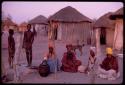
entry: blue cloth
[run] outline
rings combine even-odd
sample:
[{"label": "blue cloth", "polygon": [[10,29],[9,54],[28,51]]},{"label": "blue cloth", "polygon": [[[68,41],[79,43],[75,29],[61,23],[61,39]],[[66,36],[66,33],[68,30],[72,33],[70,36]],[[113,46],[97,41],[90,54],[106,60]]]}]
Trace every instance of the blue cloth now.
[{"label": "blue cloth", "polygon": [[54,58],[49,58],[48,57],[47,62],[50,68],[50,72],[53,72],[51,73],[55,72],[54,73],[58,71],[56,70],[59,70],[58,65],[59,67],[58,63],[59,65],[58,60],[57,58],[52,59]]}]

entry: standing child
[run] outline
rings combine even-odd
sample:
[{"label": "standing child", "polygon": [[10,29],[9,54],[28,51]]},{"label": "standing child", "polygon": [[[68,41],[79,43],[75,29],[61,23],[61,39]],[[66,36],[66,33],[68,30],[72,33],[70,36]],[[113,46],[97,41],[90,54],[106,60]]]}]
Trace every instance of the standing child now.
[{"label": "standing child", "polygon": [[13,62],[15,51],[15,41],[13,37],[14,31],[15,30],[9,29],[9,33],[8,42],[8,46],[9,58],[8,57],[9,67],[12,68],[13,68]]}]

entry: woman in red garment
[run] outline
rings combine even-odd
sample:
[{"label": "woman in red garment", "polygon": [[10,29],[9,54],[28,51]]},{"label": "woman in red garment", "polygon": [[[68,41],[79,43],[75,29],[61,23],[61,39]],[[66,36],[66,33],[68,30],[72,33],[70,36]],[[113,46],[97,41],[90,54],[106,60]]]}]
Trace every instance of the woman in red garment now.
[{"label": "woman in red garment", "polygon": [[72,45],[66,45],[67,50],[68,51],[64,53],[62,60],[62,64],[61,69],[66,72],[77,72],[78,70],[78,66],[82,65],[81,64],[81,61],[76,59],[76,57],[74,53],[72,51]]}]

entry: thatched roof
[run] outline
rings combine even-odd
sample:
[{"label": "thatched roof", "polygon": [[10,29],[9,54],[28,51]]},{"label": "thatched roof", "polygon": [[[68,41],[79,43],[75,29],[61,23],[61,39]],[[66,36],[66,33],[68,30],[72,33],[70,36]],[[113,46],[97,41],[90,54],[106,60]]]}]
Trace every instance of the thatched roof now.
[{"label": "thatched roof", "polygon": [[27,26],[29,24],[25,22],[23,22],[19,25],[22,26]]},{"label": "thatched roof", "polygon": [[113,14],[109,17],[110,19],[115,20],[117,18],[123,18],[123,7],[119,9]]},{"label": "thatched roof", "polygon": [[82,22],[83,21],[88,22],[92,22],[92,20],[82,14],[74,8],[70,7],[72,6],[67,6],[69,7],[66,7],[60,10],[53,15],[49,17],[48,21],[52,21],[50,20],[54,21],[67,22]]},{"label": "thatched roof", "polygon": [[16,26],[18,25],[11,20],[12,19],[7,18],[7,19],[2,21],[3,26]]},{"label": "thatched roof", "polygon": [[114,28],[115,24],[115,22],[114,21],[109,19],[109,16],[113,13],[109,12],[105,14],[98,19],[94,24],[94,28]]},{"label": "thatched roof", "polygon": [[47,24],[47,18],[41,15],[38,16],[34,18],[27,23],[31,24]]}]

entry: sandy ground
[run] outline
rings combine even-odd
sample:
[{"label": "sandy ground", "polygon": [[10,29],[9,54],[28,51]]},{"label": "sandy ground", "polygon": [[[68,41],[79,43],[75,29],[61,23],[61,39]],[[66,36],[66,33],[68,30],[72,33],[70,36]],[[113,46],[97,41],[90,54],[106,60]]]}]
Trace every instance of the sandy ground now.
[{"label": "sandy ground", "polygon": [[[57,72],[57,77],[56,79],[54,78],[55,74],[51,74],[47,77],[41,77],[37,71],[33,71],[35,72],[29,74],[23,78],[23,82],[21,83],[55,83],[72,84],[76,84],[74,83],[80,84],[84,84],[88,83],[87,84],[91,83],[91,79],[92,77],[93,76],[89,75],[82,73],[76,72],[78,73],[70,73],[61,71]],[[48,42],[47,37],[42,38],[40,35],[36,37],[35,38],[33,45],[33,59],[32,64],[33,66],[37,66],[42,62],[44,53],[48,50],[47,48]],[[119,84],[123,82],[123,60],[122,58],[118,58],[119,69],[121,74],[120,78],[117,78],[119,79],[113,81],[99,78],[97,77],[95,77],[95,84]],[[11,71],[8,67],[8,58],[7,41],[7,36],[3,35],[5,36],[2,36],[2,63],[3,61],[6,65],[6,67],[5,67],[7,72],[9,73]],[[89,52],[90,45],[87,45],[83,47],[83,55],[81,56],[79,56],[80,54],[78,50],[76,50],[77,54],[77,59],[81,60],[83,65],[87,65],[88,60]],[[57,56],[59,59],[59,61],[61,61],[63,53],[66,51],[65,45],[66,44],[60,41],[56,41],[56,50]],[[26,57],[24,52],[21,53],[20,63],[23,65],[23,64],[27,64]],[[105,57],[105,46],[101,46],[101,55],[103,56],[100,56],[100,63]],[[9,81],[11,82],[7,82],[10,83],[14,83],[14,81]],[[61,65],[61,62],[60,63]],[[22,69],[23,71],[23,68]]]}]

